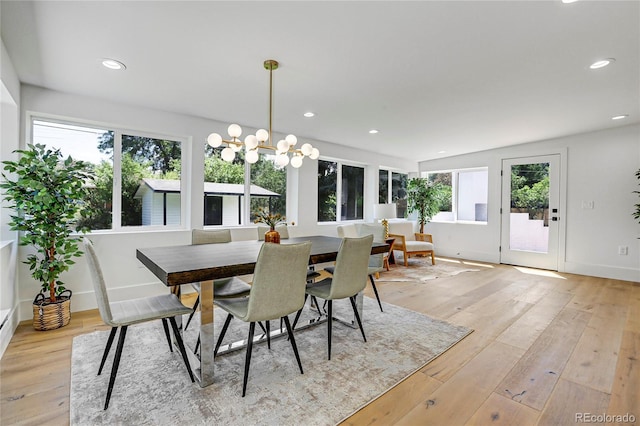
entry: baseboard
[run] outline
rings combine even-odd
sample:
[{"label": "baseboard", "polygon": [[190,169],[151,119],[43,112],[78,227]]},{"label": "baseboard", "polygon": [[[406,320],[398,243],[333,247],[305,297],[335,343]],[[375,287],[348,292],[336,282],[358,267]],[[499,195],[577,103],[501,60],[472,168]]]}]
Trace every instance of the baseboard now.
[{"label": "baseboard", "polygon": [[570,262],[564,262],[564,268],[563,272],[597,277],[621,280],[625,281],[640,282],[640,269],[608,266],[608,265],[589,264]]},{"label": "baseboard", "polygon": [[440,256],[457,259],[462,259],[476,261],[481,262],[494,263],[498,264],[500,261],[499,257],[494,254],[485,252],[472,251],[468,251],[462,250],[452,251],[444,249],[438,249],[436,246],[436,251],[435,253],[436,257]]},{"label": "baseboard", "polygon": [[0,357],[1,359],[12,338],[19,323],[18,312],[19,311],[14,307],[6,317],[0,329]]},{"label": "baseboard", "polygon": [[[117,301],[156,295],[167,294],[169,291],[168,287],[158,282],[154,282],[108,289],[108,293],[110,301]],[[95,295],[93,291],[87,291],[85,292],[74,292],[71,301],[71,313],[94,309],[98,309]],[[19,302],[20,313],[19,317],[20,321],[33,320],[33,299],[28,300],[23,300]],[[183,286],[182,291],[186,293],[192,291],[190,286]]]}]

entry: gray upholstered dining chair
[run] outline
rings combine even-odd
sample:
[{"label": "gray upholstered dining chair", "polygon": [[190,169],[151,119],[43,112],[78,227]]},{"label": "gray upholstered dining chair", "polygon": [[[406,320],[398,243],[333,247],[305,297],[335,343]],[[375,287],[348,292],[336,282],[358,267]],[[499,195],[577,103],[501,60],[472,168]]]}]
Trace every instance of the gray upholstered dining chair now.
[{"label": "gray upholstered dining chair", "polygon": [[214,303],[228,313],[226,320],[215,347],[214,357],[222,342],[230,322],[233,317],[249,323],[249,332],[246,351],[242,396],[245,397],[256,323],[263,322],[267,323],[271,320],[279,319],[284,320],[288,334],[301,374],[303,370],[288,315],[301,309],[305,300],[306,272],[311,248],[310,241],[296,244],[278,244],[266,243],[262,246],[258,256],[254,272],[252,285],[249,297],[230,299],[214,299]]},{"label": "gray upholstered dining chair", "polygon": [[[328,359],[331,359],[332,315],[332,301],[338,299],[349,298],[357,322],[364,340],[366,343],[366,338],[360,317],[355,302],[355,296],[365,288],[368,271],[368,263],[373,240],[373,234],[357,238],[343,238],[341,245],[338,252],[332,277],[326,278],[315,283],[307,284],[305,294],[328,301],[327,320],[328,348]],[[294,329],[302,310],[299,310],[294,321]]]},{"label": "gray upholstered dining chair", "polygon": [[[368,272],[368,276],[381,311],[383,313],[381,302],[374,279],[374,275],[384,271],[384,254],[375,254],[369,256]],[[373,235],[374,237],[373,242],[385,242],[384,237],[384,228],[380,225],[375,225],[361,224],[359,228],[356,232],[357,236]],[[337,232],[339,237],[346,237],[348,233],[353,231],[345,231],[345,227],[341,226],[337,226]],[[332,266],[323,268],[332,275],[335,267]]]},{"label": "gray upholstered dining chair", "polygon": [[[214,297],[218,298],[241,297],[248,296],[251,286],[237,277],[219,279],[214,281]],[[192,229],[192,245],[204,244],[227,243],[232,241],[231,234],[229,229],[213,230],[204,230]],[[190,314],[184,329],[187,329],[200,303],[200,290],[201,286],[199,282],[190,284],[198,292],[198,296],[193,306],[193,310]],[[200,342],[198,341],[196,345],[195,352],[197,352]]]},{"label": "gray upholstered dining chair", "polygon": [[177,344],[192,382],[194,382],[194,377],[189,364],[185,348],[174,316],[187,314],[191,312],[191,308],[183,305],[174,294],[170,294],[113,302],[109,301],[106,285],[100,264],[92,243],[88,238],[84,238],[83,243],[100,314],[104,323],[112,327],[107,342],[97,375],[100,375],[118,329],[121,329],[114,358],[104,407],[105,411],[108,407],[119,365],[128,327],[132,325],[159,319],[162,320],[163,326],[169,345],[170,350],[173,351],[169,334],[167,318],[171,324]]},{"label": "gray upholstered dining chair", "polygon": [[[279,232],[281,240],[290,238],[289,230],[286,223],[281,223],[276,226],[275,230]],[[309,265],[307,273],[307,278],[308,282],[312,282],[316,278],[321,275],[315,270],[313,265]],[[271,229],[267,226],[259,224],[257,228],[258,238],[259,241],[264,241],[265,233]]]}]

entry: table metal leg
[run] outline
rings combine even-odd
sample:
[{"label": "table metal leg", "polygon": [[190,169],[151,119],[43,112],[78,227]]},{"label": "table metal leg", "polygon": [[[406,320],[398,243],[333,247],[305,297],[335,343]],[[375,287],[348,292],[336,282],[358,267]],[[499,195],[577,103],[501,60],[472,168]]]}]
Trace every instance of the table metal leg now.
[{"label": "table metal leg", "polygon": [[214,307],[213,303],[214,297],[214,292],[213,281],[206,281],[201,282],[200,301],[200,367],[198,372],[200,386],[205,387],[213,383],[214,377],[214,349],[215,345],[214,334]]}]

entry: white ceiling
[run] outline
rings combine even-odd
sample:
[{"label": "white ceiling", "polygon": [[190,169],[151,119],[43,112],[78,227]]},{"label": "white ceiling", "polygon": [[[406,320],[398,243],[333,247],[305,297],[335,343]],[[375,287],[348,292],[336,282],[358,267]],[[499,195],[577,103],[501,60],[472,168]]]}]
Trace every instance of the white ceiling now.
[{"label": "white ceiling", "polygon": [[[268,74],[262,62],[272,57],[281,63],[274,75],[274,131],[372,150],[417,161],[437,158],[640,122],[640,1],[580,1],[569,5],[556,1],[300,1],[296,2],[148,1],[135,2],[97,1],[1,1],[1,36],[22,82],[56,90],[256,127],[268,127]],[[100,65],[101,58],[115,58],[128,65],[125,72],[110,71]],[[615,57],[614,65],[595,71],[587,67],[597,59]],[[612,115],[629,114],[627,120],[611,121]],[[312,119],[302,117],[307,110],[318,114]],[[368,133],[372,127],[380,131],[375,136]]]}]

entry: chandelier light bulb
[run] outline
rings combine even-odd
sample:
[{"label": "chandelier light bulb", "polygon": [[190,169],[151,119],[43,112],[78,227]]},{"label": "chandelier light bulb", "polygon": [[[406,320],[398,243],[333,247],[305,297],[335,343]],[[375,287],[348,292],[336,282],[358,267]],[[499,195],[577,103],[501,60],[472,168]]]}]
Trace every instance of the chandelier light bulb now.
[{"label": "chandelier light bulb", "polygon": [[282,167],[286,166],[289,162],[289,158],[288,155],[284,154],[278,154],[277,156],[276,154],[276,159],[275,161],[278,166]]},{"label": "chandelier light bulb", "polygon": [[246,161],[251,164],[255,164],[259,159],[259,155],[257,151],[255,150],[251,150],[246,152],[245,157]]},{"label": "chandelier light bulb", "polygon": [[286,140],[282,139],[279,142],[278,140],[277,147],[276,145],[278,151],[284,153],[288,151],[289,149],[289,144]]},{"label": "chandelier light bulb", "polygon": [[255,149],[258,145],[259,143],[257,137],[254,135],[249,135],[245,138],[244,142],[246,150],[249,151]]},{"label": "chandelier light bulb", "polygon": [[231,149],[235,152],[238,152],[242,150],[242,145],[230,144]]},{"label": "chandelier light bulb", "polygon": [[315,160],[319,158],[319,151],[318,149],[314,147],[309,155],[309,158]]},{"label": "chandelier light bulb", "polygon": [[263,129],[259,129],[256,133],[256,137],[259,142],[264,142],[268,140],[269,136],[269,134],[267,130]]},{"label": "chandelier light bulb", "polygon": [[228,128],[228,133],[230,137],[234,138],[238,138],[242,134],[242,130],[240,126],[237,124],[231,124]]},{"label": "chandelier light bulb", "polygon": [[207,138],[207,142],[211,147],[215,148],[219,147],[222,143],[222,138],[219,134],[215,133],[211,133]]},{"label": "chandelier light bulb", "polygon": [[298,155],[295,156],[290,159],[290,164],[293,166],[291,167],[297,168],[301,167],[303,163],[303,157]]},{"label": "chandelier light bulb", "polygon": [[311,153],[313,149],[312,145],[308,143],[306,143],[302,145],[300,149],[303,155],[305,156],[309,156]]},{"label": "chandelier light bulb", "polygon": [[285,139],[288,143],[290,147],[295,146],[297,142],[297,138],[295,135],[291,134],[288,134]]},{"label": "chandelier light bulb", "polygon": [[235,157],[235,152],[229,147],[227,147],[222,150],[221,155],[222,159],[228,162],[232,162],[233,161]]}]

